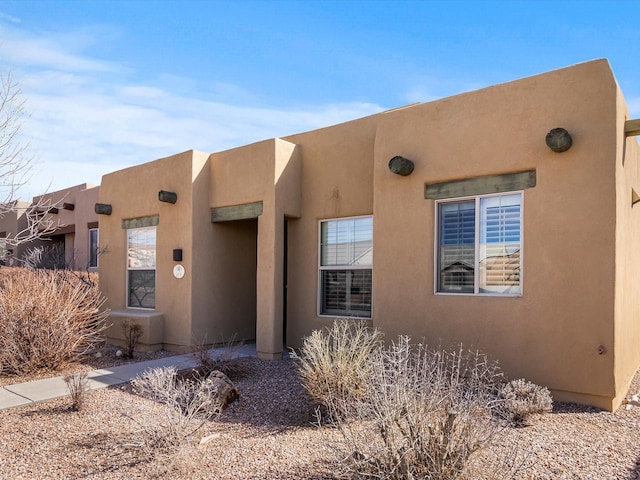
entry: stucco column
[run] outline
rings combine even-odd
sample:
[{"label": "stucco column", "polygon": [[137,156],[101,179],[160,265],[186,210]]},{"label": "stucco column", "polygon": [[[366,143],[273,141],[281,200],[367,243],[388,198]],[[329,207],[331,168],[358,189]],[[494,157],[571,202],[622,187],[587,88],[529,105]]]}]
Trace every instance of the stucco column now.
[{"label": "stucco column", "polygon": [[265,359],[282,359],[283,343],[283,261],[284,219],[283,215],[277,215],[274,206],[265,204],[264,213],[258,217],[258,225],[256,288],[257,301],[256,310],[256,347],[258,358]]}]

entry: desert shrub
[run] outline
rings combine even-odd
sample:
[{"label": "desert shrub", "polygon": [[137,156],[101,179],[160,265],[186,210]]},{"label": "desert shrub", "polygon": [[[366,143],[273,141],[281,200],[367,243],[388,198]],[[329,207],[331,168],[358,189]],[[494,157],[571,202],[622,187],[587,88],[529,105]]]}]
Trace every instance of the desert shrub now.
[{"label": "desert shrub", "polygon": [[206,375],[214,371],[219,371],[229,377],[234,377],[244,374],[246,369],[245,364],[239,360],[236,349],[244,345],[244,341],[238,341],[235,333],[230,338],[226,339],[222,335],[219,343],[215,344],[208,343],[206,335],[200,340],[194,342],[193,352],[199,363],[199,371]]},{"label": "desert shrub", "polygon": [[3,276],[0,286],[0,374],[9,375],[28,374],[41,369],[57,370],[66,363],[76,360],[102,342],[108,310],[103,308],[105,300],[96,287],[91,287],[67,271],[14,269],[11,274]]},{"label": "desert shrub", "polygon": [[303,345],[299,353],[291,352],[296,361],[298,373],[305,388],[313,400],[326,407],[333,406],[331,413],[335,415],[340,413],[339,405],[351,398],[363,398],[370,383],[369,375],[372,355],[382,348],[382,335],[378,330],[369,328],[364,320],[337,319],[329,328],[314,331],[303,340]]},{"label": "desert shrub", "polygon": [[65,254],[65,248],[64,244],[57,243],[51,245],[31,247],[27,249],[20,261],[23,266],[31,270],[42,269],[48,269],[53,270],[66,269],[70,266],[67,261]]},{"label": "desert shrub", "polygon": [[63,379],[66,384],[70,394],[72,403],[71,409],[75,411],[79,411],[83,410],[85,394],[88,389],[87,372],[81,372],[77,373],[64,374]]},{"label": "desert shrub", "polygon": [[524,379],[510,380],[502,389],[501,395],[504,400],[502,404],[502,413],[508,420],[517,426],[525,425],[533,414],[547,413],[552,411],[553,405],[551,394],[547,388],[535,384]]},{"label": "desert shrub", "polygon": [[343,399],[336,405],[337,397],[331,397],[330,409],[338,409],[337,425],[343,436],[344,443],[340,454],[353,476],[363,478],[448,480],[466,477],[475,478],[469,472],[473,469],[472,458],[501,431],[501,426],[493,412],[499,407],[499,387],[502,376],[500,369],[481,354],[460,349],[453,351],[430,349],[423,345],[412,345],[408,337],[400,337],[396,343],[367,357],[366,375],[358,381],[368,381],[367,395]]},{"label": "desert shrub", "polygon": [[130,359],[134,357],[134,353],[138,344],[139,340],[143,334],[143,330],[142,326],[133,322],[129,320],[125,320],[121,325],[123,333],[124,339],[124,348],[123,357]]},{"label": "desert shrub", "polygon": [[219,415],[223,407],[216,385],[208,378],[195,378],[188,379],[180,378],[174,367],[150,369],[131,380],[132,390],[137,394],[163,404],[163,413],[161,421],[155,422],[149,418],[133,418],[126,413],[122,413],[131,419],[141,427],[142,437],[140,445],[149,450],[171,450],[185,444],[209,420]]}]

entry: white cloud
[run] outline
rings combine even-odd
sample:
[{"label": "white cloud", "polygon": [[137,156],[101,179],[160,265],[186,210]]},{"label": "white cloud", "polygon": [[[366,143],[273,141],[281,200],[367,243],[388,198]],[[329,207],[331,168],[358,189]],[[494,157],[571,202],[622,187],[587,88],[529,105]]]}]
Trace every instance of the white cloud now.
[{"label": "white cloud", "polygon": [[[378,104],[352,103],[287,107],[252,107],[252,94],[230,84],[211,84],[206,92],[197,92],[196,82],[188,78],[164,75],[154,84],[133,84],[121,73],[125,71],[117,65],[66,52],[62,43],[40,38],[30,38],[20,31],[6,42],[13,47],[20,45],[22,58],[13,77],[21,86],[31,117],[24,127],[24,135],[30,139],[32,152],[37,160],[31,182],[21,192],[22,198],[29,198],[47,189],[51,191],[86,182],[100,184],[102,174],[190,149],[213,152],[269,138],[289,135],[365,116],[383,110]],[[2,45],[1,50],[5,62],[12,60]],[[113,73],[106,78],[101,74],[106,71]]]},{"label": "white cloud", "polygon": [[15,24],[19,24],[21,21],[19,18],[0,12],[0,20],[6,20],[10,22]]},{"label": "white cloud", "polygon": [[0,25],[0,61],[5,64],[14,67],[54,69],[58,71],[75,72],[110,72],[125,71],[123,67],[112,62],[93,59],[76,52],[76,50],[81,50],[84,45],[91,43],[85,39],[87,33],[81,33],[74,35],[43,37],[33,37],[16,28]]}]

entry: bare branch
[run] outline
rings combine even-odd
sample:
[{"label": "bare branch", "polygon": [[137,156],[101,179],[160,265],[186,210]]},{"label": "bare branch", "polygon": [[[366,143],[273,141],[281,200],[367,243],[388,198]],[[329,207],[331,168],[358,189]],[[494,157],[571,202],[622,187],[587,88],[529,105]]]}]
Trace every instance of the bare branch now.
[{"label": "bare branch", "polygon": [[22,96],[22,92],[19,86],[13,79],[11,73],[4,75],[0,74],[0,197],[2,205],[11,204],[15,199],[16,193],[19,188],[27,183],[30,178],[33,157],[28,154],[29,143],[22,140],[21,133],[22,126],[28,117],[24,110],[25,100]]},{"label": "bare branch", "polygon": [[25,210],[16,197],[18,190],[30,180],[33,158],[28,152],[29,143],[24,141],[21,134],[22,127],[28,118],[24,108],[25,102],[20,88],[10,72],[6,74],[0,73],[0,218],[10,215],[25,216],[26,225],[21,224],[16,232],[6,232],[1,241],[0,254],[5,258],[7,251],[19,245],[31,242],[51,235],[63,225],[52,214],[62,201],[55,203],[46,194],[36,198],[32,204]]}]

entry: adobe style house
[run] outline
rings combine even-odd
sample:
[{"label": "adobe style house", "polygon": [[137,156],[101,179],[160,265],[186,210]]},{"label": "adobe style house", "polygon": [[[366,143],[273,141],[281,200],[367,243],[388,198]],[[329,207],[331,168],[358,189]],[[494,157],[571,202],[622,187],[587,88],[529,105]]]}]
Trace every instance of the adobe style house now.
[{"label": "adobe style house", "polygon": [[41,227],[51,225],[38,239],[23,243],[14,248],[3,249],[0,253],[0,257],[6,265],[19,265],[27,252],[36,247],[44,247],[46,254],[42,260],[43,266],[55,268],[69,268],[79,270],[97,271],[98,263],[98,216],[93,209],[98,197],[99,187],[86,183],[34,197],[32,202],[17,201],[15,208],[0,219],[0,239],[14,236],[28,229],[28,216],[37,217],[42,221]]},{"label": "adobe style house", "polygon": [[[54,208],[45,208],[43,212],[52,223],[59,226],[52,233],[43,236],[42,240],[29,244],[33,246],[43,246],[48,249],[57,248],[65,255],[54,259],[58,263],[57,268],[63,267],[84,271],[97,271],[98,263],[98,216],[95,212],[95,204],[98,198],[99,187],[85,183],[46,194],[42,196],[34,197],[33,204],[44,203],[50,205]],[[45,202],[41,202],[44,198]]]},{"label": "adobe style house", "polygon": [[382,330],[390,340],[403,333],[436,344],[474,347],[499,360],[509,377],[524,378],[551,388],[556,398],[613,409],[619,405],[640,362],[640,153],[636,138],[640,121],[630,120],[625,102],[607,60],[594,61],[424,104],[411,105],[342,124],[210,154],[190,151],[104,175],[95,211],[100,212],[100,245],[107,248],[100,261],[100,285],[111,307],[111,340],[122,340],[119,324],[127,318],[144,325],[144,348],[184,350],[201,341],[215,342],[223,338],[255,339],[260,358],[279,359],[285,346],[299,347],[303,337],[341,317],[356,317]]}]

